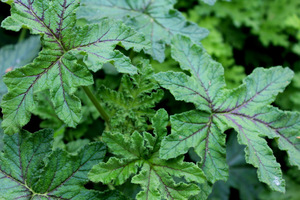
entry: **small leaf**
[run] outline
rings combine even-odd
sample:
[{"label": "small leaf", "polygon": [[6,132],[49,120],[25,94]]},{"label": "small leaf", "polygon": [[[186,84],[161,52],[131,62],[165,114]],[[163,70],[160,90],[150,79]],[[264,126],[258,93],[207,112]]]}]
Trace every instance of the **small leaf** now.
[{"label": "small leaf", "polygon": [[96,163],[103,159],[105,152],[105,148],[102,143],[93,143],[85,146],[75,157],[60,149],[51,152],[53,133],[48,130],[43,130],[33,134],[25,132],[11,136],[5,135],[4,140],[5,144],[3,152],[0,155],[0,176],[1,180],[0,185],[1,191],[0,198],[9,199],[23,199],[42,198],[57,199],[61,198],[66,199],[92,199],[100,196],[101,193],[85,189],[83,185],[88,182],[87,175],[87,171]]},{"label": "small leaf", "polygon": [[152,145],[154,149],[153,150],[154,152],[158,151],[161,145],[161,142],[163,139],[167,134],[167,130],[166,128],[169,122],[169,118],[168,113],[163,109],[161,109],[157,111],[155,115],[152,119],[152,124],[154,129],[153,133],[155,134],[155,143]]},{"label": "small leaf", "polygon": [[103,86],[99,87],[98,95],[101,101],[101,102],[105,102],[105,106],[108,114],[111,118],[109,123],[110,129],[114,130],[114,132],[127,133],[131,133],[135,131],[140,131],[138,132],[146,131],[148,127],[147,121],[151,119],[154,115],[156,111],[152,108],[163,98],[163,92],[159,87],[158,83],[154,79],[153,75],[154,75],[153,69],[147,60],[142,60],[137,66],[138,70],[137,74],[129,76],[130,75],[125,75],[122,77],[120,86],[118,91],[113,90]]},{"label": "small leaf", "polygon": [[177,2],[173,0],[162,0],[140,1],[134,1],[132,0],[128,1],[112,0],[108,1],[104,0],[83,0],[82,5],[78,12],[78,17],[83,18],[91,22],[98,22],[99,19],[105,17],[109,17],[117,19],[122,19],[128,25],[135,29],[135,30],[144,34],[147,41],[151,42],[151,49],[145,51],[153,56],[152,57],[160,62],[164,62],[165,56],[164,52],[166,44],[170,44],[170,39],[177,34],[181,34],[189,37],[193,39],[193,41],[198,42],[208,35],[208,31],[203,28],[199,28],[196,24],[186,21],[179,11],[174,9],[173,5]]}]

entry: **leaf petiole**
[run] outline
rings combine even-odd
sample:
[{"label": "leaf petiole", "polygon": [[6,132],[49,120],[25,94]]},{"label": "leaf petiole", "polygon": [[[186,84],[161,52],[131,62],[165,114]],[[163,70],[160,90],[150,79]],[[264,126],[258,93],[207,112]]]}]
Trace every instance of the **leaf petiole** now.
[{"label": "leaf petiole", "polygon": [[101,116],[105,121],[107,124],[109,121],[109,117],[105,110],[103,108],[100,104],[98,100],[89,88],[90,87],[84,86],[82,87],[85,92],[86,93],[88,97],[96,108],[100,114]]}]

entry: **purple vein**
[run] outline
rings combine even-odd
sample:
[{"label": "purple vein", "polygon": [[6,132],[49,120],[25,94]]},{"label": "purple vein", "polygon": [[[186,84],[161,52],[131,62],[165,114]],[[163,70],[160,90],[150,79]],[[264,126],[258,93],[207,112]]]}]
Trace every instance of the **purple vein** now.
[{"label": "purple vein", "polygon": [[[247,106],[247,104],[251,102],[252,101],[265,90],[273,84],[273,82],[270,82],[270,83],[266,85],[263,89],[255,93],[250,99],[242,101],[244,102],[239,105],[231,109],[227,110],[225,110],[226,113],[234,111],[239,109],[240,108]],[[217,111],[219,109],[218,107]]]},{"label": "purple vein", "polygon": [[[295,145],[295,144],[292,143],[289,139],[279,132],[279,129],[274,127],[269,124],[271,123],[267,123],[261,120],[256,118],[256,117],[249,116],[241,113],[228,113],[234,115],[241,117],[248,118],[246,119],[254,120],[254,121],[262,124],[274,130],[276,134],[285,139],[289,144],[293,146],[297,149]],[[225,114],[225,118],[227,116],[229,116]],[[291,126],[293,126],[292,124]],[[284,128],[286,128],[285,126]]]},{"label": "purple vein", "polygon": [[206,163],[207,153],[209,153],[209,149],[208,144],[209,146],[209,142],[210,132],[211,134],[210,130],[211,126],[211,120],[208,126],[207,133],[207,135],[205,141],[205,152],[203,160],[202,164],[203,162],[202,168],[204,168]]},{"label": "purple vein", "polygon": [[[91,156],[87,159],[86,160],[86,161],[81,164],[80,165],[73,173],[72,171],[72,174],[57,186],[50,191],[48,191],[48,194],[50,194],[52,192],[57,190],[62,186],[70,179],[75,175],[73,174],[76,174],[80,169],[82,167],[88,162],[90,161],[90,159],[98,152],[94,152],[94,154],[90,155]],[[51,188],[49,186],[48,190]]]},{"label": "purple vein", "polygon": [[209,95],[208,90],[204,85],[204,84],[201,79],[199,75],[199,71],[197,70],[196,70],[195,66],[194,66],[189,58],[189,56],[183,51],[190,66],[197,76],[198,79],[201,85],[204,90],[207,97],[206,98],[202,97],[209,103],[209,107],[212,108],[212,101]]},{"label": "purple vein", "polygon": [[[259,162],[264,169],[264,170],[268,172],[265,166],[262,162],[259,156],[258,157],[259,152],[257,152],[252,143],[250,139],[248,138],[246,133],[245,133],[243,128],[233,119],[229,116],[225,114],[225,117],[231,120],[238,128],[240,133],[242,133],[244,135],[248,142],[248,145],[246,146],[251,146],[251,147],[254,151],[255,152],[255,156],[256,156]],[[271,178],[270,176],[267,172],[267,175],[269,178],[270,180]],[[259,168],[259,167],[260,166],[256,167]]]}]

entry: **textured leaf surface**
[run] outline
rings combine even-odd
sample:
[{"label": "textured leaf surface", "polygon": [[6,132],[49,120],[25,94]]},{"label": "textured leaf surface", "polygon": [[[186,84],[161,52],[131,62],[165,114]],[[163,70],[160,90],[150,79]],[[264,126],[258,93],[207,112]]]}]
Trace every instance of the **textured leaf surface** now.
[{"label": "textured leaf surface", "polygon": [[138,0],[140,1],[132,0],[127,1],[113,0],[109,1],[105,0],[82,0],[82,7],[78,13],[79,18],[84,18],[91,22],[98,22],[100,18],[107,17],[111,17],[117,19],[123,19],[127,25],[132,27],[139,32],[141,32],[145,35],[147,40],[151,42],[151,48],[146,52],[152,55],[153,58],[161,62],[164,60],[165,56],[164,52],[166,44],[170,44],[170,40],[173,35],[178,34],[184,35],[190,37],[196,42],[198,42],[202,39],[207,36],[208,32],[207,29],[199,28],[196,24],[186,21],[179,11],[175,10],[173,7],[176,1],[172,0]]},{"label": "textured leaf surface", "polygon": [[176,36],[172,42],[172,57],[180,63],[181,68],[190,72],[192,76],[189,76],[181,72],[169,72],[159,73],[156,75],[156,79],[159,80],[160,84],[171,92],[177,100],[180,100],[193,103],[197,106],[198,109],[204,110],[211,113],[212,103],[215,100],[221,89],[225,88],[224,71],[222,65],[212,60],[210,56],[198,45],[193,44],[189,38],[186,37]]},{"label": "textured leaf surface", "polygon": [[199,111],[191,111],[173,116],[171,118],[172,130],[172,134],[164,139],[162,142],[162,146],[160,150],[160,156],[165,159],[172,158],[182,154],[187,153],[190,147],[194,147],[197,154],[202,158],[201,163],[202,168],[206,174],[207,178],[214,183],[217,180],[226,180],[228,173],[228,168],[226,163],[225,154],[225,134],[221,133],[218,127],[211,121],[210,116],[206,113]]},{"label": "textured leaf surface", "polygon": [[43,198],[52,199],[97,199],[101,194],[97,192],[88,190],[82,186],[88,182],[87,173],[93,165],[102,160],[105,154],[105,146],[101,143],[94,143],[87,145],[75,156],[69,154],[62,150],[58,149],[54,151],[51,150],[52,146],[53,134],[50,130],[43,130],[33,134],[25,132],[11,136],[5,135],[4,140],[5,145],[3,151],[0,155],[0,191],[0,197],[6,199],[39,199]]},{"label": "textured leaf surface", "polygon": [[[114,62],[117,69],[121,72],[132,73],[136,73],[136,68],[130,64],[130,60],[121,53],[114,49],[117,44],[121,44],[127,49],[133,47],[137,52],[145,47],[144,38],[131,29],[119,22],[103,19],[96,24],[80,27],[76,27],[76,18],[75,13],[79,4],[77,0],[61,0],[49,1],[35,0],[31,1],[15,0],[11,10],[12,16],[5,19],[2,23],[2,27],[11,30],[18,31],[22,26],[30,29],[31,33],[42,35],[42,43],[43,49],[33,63],[9,73],[5,76],[4,81],[8,87],[9,92],[3,99],[2,105],[4,116],[4,120],[2,125],[6,133],[12,134],[16,132],[29,121],[30,114],[35,108],[35,101],[33,97],[34,93],[49,89],[50,91],[50,97],[55,107],[56,113],[58,117],[71,127],[75,127],[78,123],[81,117],[81,104],[79,99],[73,94],[79,86],[85,86],[93,84],[92,76],[89,70],[96,71],[100,69],[105,62]],[[78,62],[78,58],[83,57],[84,64]]]},{"label": "textured leaf surface", "polygon": [[142,169],[140,173],[134,177],[133,176],[132,182],[141,185],[144,190],[137,194],[137,199],[159,199],[163,198],[170,199],[181,199],[183,200],[188,198],[191,196],[195,195],[199,192],[199,188],[194,184],[188,184],[182,183],[176,184],[174,180],[170,176],[159,169],[152,167],[151,168],[149,164],[145,164]]},{"label": "textured leaf surface", "polygon": [[189,71],[191,75],[180,72],[173,72],[157,73],[156,78],[162,86],[170,90],[177,100],[181,100],[194,103],[197,109],[202,111],[192,111],[176,115],[171,117],[172,129],[172,133],[163,140],[160,152],[160,156],[164,158],[173,158],[179,155],[186,153],[190,147],[194,147],[195,151],[201,158],[200,164],[209,180],[213,182],[222,179],[226,179],[227,169],[225,162],[225,137],[222,132],[230,128],[234,128],[238,133],[238,140],[240,144],[246,145],[246,161],[258,168],[258,176],[261,181],[266,183],[274,190],[284,192],[284,182],[280,168],[272,152],[263,136],[278,140],[279,149],[287,151],[289,158],[291,164],[299,167],[299,141],[297,138],[300,128],[299,113],[291,112],[285,112],[269,105],[274,101],[277,94],[283,91],[285,87],[289,84],[293,76],[293,72],[287,68],[275,67],[268,69],[257,68],[246,78],[241,86],[232,90],[225,89],[225,83],[222,67],[210,58],[200,46],[192,43],[190,39],[178,35],[172,42],[172,57],[180,62],[182,69]]},{"label": "textured leaf surface", "polygon": [[[265,186],[260,182],[256,176],[256,169],[248,164],[246,163],[245,159],[244,146],[238,144],[236,137],[236,135],[233,130],[230,134],[226,144],[227,144],[226,149],[226,161],[229,167],[229,176],[227,181],[217,181],[213,186],[212,191],[208,198],[203,196],[203,192],[206,188],[201,186],[202,192],[193,199],[201,199],[216,200],[214,199],[222,200],[226,200],[230,199],[230,188],[236,188],[239,192],[239,196],[241,200],[251,200],[258,199],[259,191]],[[196,161],[200,160],[193,154],[195,153],[190,152],[190,157],[191,155],[192,160]]]},{"label": "textured leaf surface", "polygon": [[24,41],[16,44],[14,45],[9,45],[5,46],[0,49],[0,59],[1,63],[0,68],[0,101],[1,103],[2,96],[7,93],[7,89],[3,81],[3,77],[7,72],[11,71],[16,68],[18,68],[32,61],[37,55],[40,49],[40,42],[38,37],[30,37]]},{"label": "textured leaf surface", "polygon": [[126,136],[122,134],[105,132],[103,136],[103,141],[108,145],[110,152],[116,155],[118,157],[112,157],[106,163],[102,162],[92,168],[89,174],[89,179],[94,182],[101,182],[107,184],[112,183],[116,185],[123,184],[126,180],[132,176],[134,176],[130,182],[141,185],[143,190],[137,194],[136,199],[186,199],[191,196],[195,195],[200,192],[198,186],[190,182],[203,183],[206,179],[202,170],[196,165],[194,163],[184,162],[182,157],[177,158],[169,161],[163,160],[158,156],[159,145],[162,139],[167,133],[168,115],[166,111],[162,109],[157,111],[157,112],[151,121],[154,128],[154,133],[153,135],[147,132],[142,134],[135,132],[130,136]]},{"label": "textured leaf surface", "polygon": [[153,76],[154,73],[148,60],[142,60],[142,62],[137,65],[138,73],[134,75],[123,75],[118,91],[113,90],[103,86],[99,87],[98,95],[101,101],[101,102],[105,102],[105,106],[110,119],[109,125],[111,130],[114,130],[114,132],[127,133],[131,133],[135,131],[144,131],[148,129],[147,121],[153,117],[155,113],[154,108],[156,104],[162,99],[163,95],[163,91],[159,88],[159,84],[155,80]]},{"label": "textured leaf surface", "polygon": [[107,184],[111,183],[115,185],[120,185],[124,183],[130,176],[137,173],[139,165],[140,165],[136,160],[132,160],[118,159],[114,157],[113,157],[106,163],[100,163],[92,168],[92,169],[89,173],[89,179],[94,182],[100,182],[100,181],[105,184]]}]

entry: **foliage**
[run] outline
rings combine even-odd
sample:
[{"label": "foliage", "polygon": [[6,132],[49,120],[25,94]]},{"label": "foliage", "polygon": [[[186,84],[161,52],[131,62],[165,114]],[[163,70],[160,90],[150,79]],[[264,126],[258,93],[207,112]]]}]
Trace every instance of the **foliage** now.
[{"label": "foliage", "polygon": [[[11,6],[11,15],[2,21],[2,27],[8,30],[21,31],[18,43],[0,48],[0,96],[1,100],[0,157],[0,199],[139,199],[230,199],[232,187],[239,191],[240,199],[295,198],[299,181],[297,177],[300,167],[300,113],[293,111],[282,111],[273,104],[277,96],[292,82],[287,91],[297,101],[299,70],[294,67],[296,76],[288,67],[255,68],[254,70],[242,67],[234,54],[246,44],[246,33],[233,33],[241,27],[248,27],[265,45],[276,44],[297,53],[297,45],[286,39],[286,33],[293,34],[300,30],[295,8],[275,16],[271,13],[282,7],[283,2],[279,0],[270,6],[268,2],[259,2],[202,0],[177,4],[175,0],[99,0],[49,0],[1,0]],[[291,99],[279,101],[286,106]],[[299,5],[294,0],[287,7]],[[285,21],[281,26],[273,19]],[[189,7],[196,2],[200,5],[193,8]],[[28,37],[27,29],[35,36]],[[271,11],[256,9],[269,7]],[[249,18],[244,17],[243,12],[249,13]],[[36,132],[38,124],[43,129]],[[231,21],[231,29],[225,28]],[[260,11],[255,13],[250,8]],[[32,114],[36,116],[30,120]]]},{"label": "foliage", "polygon": [[6,92],[7,94],[7,89],[2,79],[4,74],[17,68],[21,67],[30,62],[36,57],[40,47],[39,37],[32,37],[28,39],[15,45],[9,45],[5,46],[0,49],[0,58],[1,62],[0,75],[0,103],[1,101],[2,97]]},{"label": "foliage", "polygon": [[109,17],[117,19],[122,19],[128,25],[135,29],[135,30],[144,34],[147,41],[151,42],[151,48],[147,52],[156,60],[163,62],[165,58],[164,54],[165,48],[165,44],[170,44],[170,40],[173,35],[180,34],[188,36],[196,42],[198,42],[208,34],[207,30],[199,27],[196,24],[186,21],[179,11],[173,9],[173,5],[175,4],[176,0],[147,1],[146,0],[136,1],[131,0],[127,1],[111,0],[113,1],[99,0],[82,0],[83,7],[80,9],[78,14],[80,18],[83,18],[91,22],[98,22],[101,17]]},{"label": "foliage", "polygon": [[[173,39],[172,45],[173,49],[172,56],[180,63],[182,68],[189,71],[193,76],[178,72],[164,72],[156,74],[156,78],[162,86],[170,90],[177,100],[187,101],[195,104],[197,110],[187,112],[171,117],[172,130],[172,134],[166,137],[162,142],[162,146],[160,150],[160,156],[165,159],[175,158],[179,155],[186,153],[190,147],[195,148],[195,152],[202,158],[200,165],[206,174],[209,180],[213,183],[217,180],[227,179],[228,169],[225,159],[225,136],[222,132],[229,128],[233,128],[239,133],[238,136],[239,143],[248,146],[245,150],[246,154],[246,161],[258,168],[258,176],[261,181],[266,183],[273,189],[279,191],[284,191],[284,183],[280,167],[267,144],[260,136],[264,136],[278,139],[280,149],[288,151],[291,164],[300,167],[300,162],[299,141],[296,137],[298,133],[294,130],[299,130],[299,113],[290,113],[281,111],[276,108],[267,105],[273,101],[278,93],[282,91],[292,78],[293,74],[290,69],[278,67],[270,69],[257,69],[245,79],[243,85],[233,90],[226,90],[222,67],[208,56],[200,46],[193,44],[189,38],[181,37],[178,36]],[[290,123],[282,123],[284,121]]]},{"label": "foliage", "polygon": [[5,199],[9,198],[14,199],[20,198],[25,199],[39,199],[43,198],[54,199],[100,199],[102,194],[99,192],[85,189],[83,185],[88,182],[86,174],[92,166],[103,159],[105,154],[105,146],[101,143],[92,143],[87,145],[80,150],[76,156],[72,156],[62,150],[51,151],[51,146],[53,138],[53,134],[48,130],[43,130],[33,134],[23,131],[12,136],[5,135],[4,140],[4,146],[3,153],[0,154],[0,171],[1,181],[0,186],[1,190],[0,197]]},{"label": "foliage", "polygon": [[[120,51],[114,50],[115,46],[120,43],[127,49],[134,47],[134,50],[140,51],[142,48],[146,48],[143,37],[121,23],[106,19],[101,20],[98,24],[88,25],[81,27],[76,26],[76,18],[75,13],[79,5],[78,2],[70,1],[64,1],[62,4],[58,1],[53,1],[53,3],[36,1],[26,2],[16,1],[12,6],[12,16],[8,17],[2,22],[2,26],[7,29],[17,31],[24,27],[28,27],[32,34],[41,34],[43,49],[32,63],[23,68],[12,71],[5,76],[4,81],[9,89],[9,93],[3,97],[2,107],[4,116],[2,124],[5,132],[9,134],[16,132],[23,126],[28,123],[31,112],[36,109],[35,102],[33,95],[38,92],[48,89],[50,90],[50,98],[54,106],[56,113],[60,119],[70,126],[75,127],[81,119],[81,104],[79,99],[73,94],[79,86],[85,86],[93,84],[92,74],[87,70],[98,71],[104,63],[113,61],[116,67],[120,72],[135,73],[137,69],[130,62]],[[79,62],[81,56],[83,63]],[[23,87],[14,87],[20,85]]]},{"label": "foliage", "polygon": [[[182,156],[173,160],[166,161],[159,158],[158,153],[161,141],[167,133],[166,127],[168,123],[168,116],[165,110],[159,110],[154,117],[152,121],[154,132],[153,131],[154,136],[147,132],[140,133],[134,132],[130,138],[125,138],[123,134],[115,133],[105,132],[103,136],[103,141],[105,142],[112,153],[118,156],[110,158],[107,163],[101,163],[93,167],[89,174],[89,179],[95,182],[112,183],[116,185],[122,185],[131,175],[135,175],[132,179],[132,183],[139,184],[141,185],[142,191],[137,194],[137,199],[186,199],[198,193],[200,189],[194,184],[188,184],[182,181],[178,183],[174,181],[174,176],[179,177],[183,177],[188,182],[204,183],[205,177],[203,173],[195,164],[184,162]],[[140,172],[137,174],[139,168],[141,168]]]},{"label": "foliage", "polygon": [[127,133],[131,133],[135,130],[140,131],[145,131],[148,127],[147,122],[154,116],[155,112],[152,108],[156,105],[155,104],[161,100],[163,96],[163,91],[159,89],[159,85],[153,80],[153,71],[147,60],[143,60],[137,67],[138,69],[138,73],[134,75],[124,75],[121,80],[120,85],[117,92],[104,86],[100,86],[98,93],[99,99],[106,104],[107,112],[111,119],[108,125],[110,130],[114,130],[114,132]]},{"label": "foliage", "polygon": [[[298,9],[299,5],[299,1],[295,0],[289,0],[288,2],[284,0],[277,0],[273,2],[266,1],[254,0],[250,2],[246,0],[233,0],[229,2],[220,1],[213,6],[204,6],[198,7],[198,13],[205,14],[209,14],[213,13],[217,17],[223,19],[228,17],[233,21],[234,25],[238,27],[242,26],[246,26],[250,28],[252,33],[258,35],[260,39],[264,45],[268,45],[271,43],[275,45],[280,45],[286,47],[288,47],[291,42],[289,40],[286,33],[290,31],[293,33],[295,32],[295,27],[291,26],[288,22],[291,18],[291,16],[297,16]],[[286,30],[290,28],[293,30]]]}]

